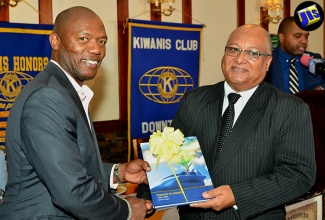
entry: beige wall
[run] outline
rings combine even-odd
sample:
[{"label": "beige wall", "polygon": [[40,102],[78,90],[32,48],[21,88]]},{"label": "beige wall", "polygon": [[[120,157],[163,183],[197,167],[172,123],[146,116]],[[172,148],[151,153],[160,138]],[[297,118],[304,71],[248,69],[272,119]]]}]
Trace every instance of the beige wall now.
[{"label": "beige wall", "polygon": [[[324,52],[323,51],[323,25],[322,23],[321,27],[314,31],[310,31],[309,44],[307,50],[319,53],[323,56]],[[246,6],[245,15],[246,13],[246,23],[254,23],[258,24],[259,22],[259,11],[260,3],[266,1],[259,1],[261,0],[254,1],[250,0],[246,0],[245,2]],[[290,11],[292,16],[294,13],[294,11],[298,5],[306,1],[300,0],[291,0],[290,5],[291,3],[291,9]],[[270,23],[269,26],[269,32],[272,34],[277,34],[279,23],[278,24],[274,24]],[[313,2],[315,2],[321,6],[324,10],[323,0],[313,0]],[[283,17],[283,11],[280,11],[280,16]],[[275,13],[270,13],[270,15],[274,15],[277,13],[273,12]],[[283,4],[283,0],[281,0],[282,5]]]},{"label": "beige wall", "polygon": [[[118,68],[117,45],[117,8],[116,1],[96,0],[53,0],[53,20],[59,12],[70,7],[79,5],[88,7],[96,12],[102,19],[109,37],[107,45],[107,54],[95,79],[87,83],[95,93],[95,95],[91,103],[90,108],[91,114],[94,121],[101,121],[119,119],[119,107],[118,84]],[[10,22],[31,23],[38,23],[38,16],[37,12],[24,2],[20,2],[18,6],[14,8],[10,8]],[[24,0],[37,9],[38,7],[38,0]]]},{"label": "beige wall", "polygon": [[[109,38],[107,46],[107,55],[103,62],[102,66],[95,79],[87,83],[95,93],[95,97],[90,106],[91,114],[94,121],[99,121],[114,120],[119,118],[118,83],[117,33],[117,26],[116,1],[98,0],[53,0],[53,17],[55,17],[59,12],[69,7],[79,5],[88,7],[95,11],[102,19],[105,25]],[[206,25],[203,31],[203,46],[201,62],[200,81],[200,85],[212,84],[224,79],[220,67],[220,63],[227,38],[230,32],[237,27],[237,17],[236,0],[218,1],[220,0],[192,0],[192,11],[193,23],[202,23]],[[10,9],[10,22],[27,23],[38,23],[38,13],[23,1],[17,7]],[[129,12],[130,18],[146,20],[150,20],[149,5],[147,0],[129,0]],[[260,0],[246,0],[245,19],[247,23],[259,24],[259,12]],[[308,50],[317,52],[323,55],[323,25],[315,31],[311,32]],[[162,21],[181,23],[182,19],[181,0],[176,0],[174,6],[176,9],[170,17],[163,16]],[[269,32],[273,34],[277,32],[278,24],[270,24],[269,28]],[[291,13],[293,13],[296,6],[302,2],[301,0],[291,1]],[[34,8],[38,8],[38,0],[24,0]],[[323,0],[313,0],[323,7]],[[163,5],[163,7],[168,7],[168,4]],[[283,16],[282,11],[280,11],[280,16]]]}]

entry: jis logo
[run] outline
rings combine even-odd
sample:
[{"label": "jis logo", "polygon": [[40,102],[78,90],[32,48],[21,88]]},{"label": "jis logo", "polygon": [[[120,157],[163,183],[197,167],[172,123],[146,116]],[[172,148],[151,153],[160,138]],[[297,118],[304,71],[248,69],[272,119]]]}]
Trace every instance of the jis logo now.
[{"label": "jis logo", "polygon": [[320,21],[321,19],[320,14],[317,8],[316,4],[313,5],[308,7],[301,10],[297,11],[301,25],[303,28],[316,23]]}]

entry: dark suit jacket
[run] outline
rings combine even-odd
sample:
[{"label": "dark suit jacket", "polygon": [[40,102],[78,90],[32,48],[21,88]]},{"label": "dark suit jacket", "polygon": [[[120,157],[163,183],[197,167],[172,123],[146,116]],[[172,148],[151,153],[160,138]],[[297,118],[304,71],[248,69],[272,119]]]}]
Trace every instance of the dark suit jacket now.
[{"label": "dark suit jacket", "polygon": [[45,69],[23,88],[11,109],[6,131],[6,139],[7,157],[9,177],[4,202],[0,207],[0,219],[65,219],[69,218],[82,219],[127,219],[128,209],[126,202],[116,197],[108,191],[108,175],[104,171],[94,130],[90,128],[79,96],[62,70],[54,64],[50,62]]},{"label": "dark suit jacket", "polygon": [[219,213],[209,210],[203,210],[184,206],[180,208],[181,219],[187,220],[196,219],[216,219],[220,220],[259,219],[285,220],[284,204],[298,197],[309,190],[314,185],[316,169],[315,165],[314,144],[310,112],[307,104],[295,96],[284,93],[267,83],[262,82],[246,104],[235,124],[223,148],[216,164],[214,165],[215,152],[220,123],[224,93],[224,81],[214,85],[206,86],[193,90],[185,95],[173,121],[172,126],[181,130],[185,136],[197,136],[215,187],[223,185],[230,185],[235,197],[238,211],[234,211],[232,207]]},{"label": "dark suit jacket", "polygon": [[[279,56],[279,52],[280,48],[277,48],[272,51],[272,56],[273,58],[271,64],[267,73],[264,81],[270,83],[279,89],[283,91],[285,91],[285,87],[284,82]],[[308,68],[302,65],[302,69],[304,78],[304,90],[314,90],[317,86],[322,85],[324,89],[325,87],[325,78],[321,75],[319,74],[315,76],[309,72]],[[310,52],[306,51],[305,53],[315,58],[322,58],[320,54]]]}]

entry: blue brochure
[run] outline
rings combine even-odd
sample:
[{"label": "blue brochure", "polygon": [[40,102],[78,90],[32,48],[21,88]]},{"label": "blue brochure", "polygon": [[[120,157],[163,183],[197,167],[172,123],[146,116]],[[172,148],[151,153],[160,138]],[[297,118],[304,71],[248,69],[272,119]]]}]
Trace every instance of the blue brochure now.
[{"label": "blue brochure", "polygon": [[206,201],[206,199],[202,197],[202,193],[214,188],[197,138],[193,136],[194,137],[185,137],[185,140],[181,146],[179,152],[167,161],[161,158],[158,166],[156,166],[157,158],[149,152],[149,142],[140,144],[144,160],[150,163],[152,170],[147,175],[151,192],[152,200],[154,207],[158,209],[189,204],[197,202]]}]

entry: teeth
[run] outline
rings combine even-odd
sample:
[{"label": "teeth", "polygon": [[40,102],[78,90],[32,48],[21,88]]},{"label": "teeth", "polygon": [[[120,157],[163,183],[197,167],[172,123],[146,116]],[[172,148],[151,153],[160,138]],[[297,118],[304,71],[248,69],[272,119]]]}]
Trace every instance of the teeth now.
[{"label": "teeth", "polygon": [[85,61],[91,64],[96,64],[96,66],[98,62],[96,61],[87,60]]}]

